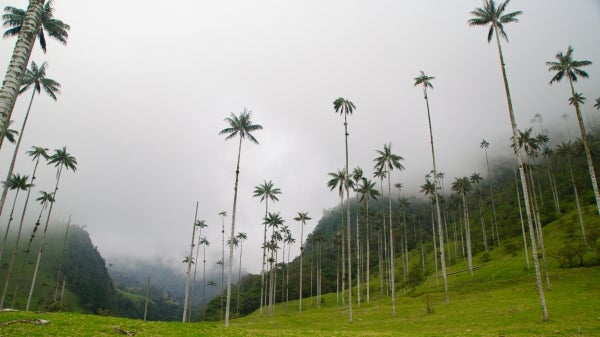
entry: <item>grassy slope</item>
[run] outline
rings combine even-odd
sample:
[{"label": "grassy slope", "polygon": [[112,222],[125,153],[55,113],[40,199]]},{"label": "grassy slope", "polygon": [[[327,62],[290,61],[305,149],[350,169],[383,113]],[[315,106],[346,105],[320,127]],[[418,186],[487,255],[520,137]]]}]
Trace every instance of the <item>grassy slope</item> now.
[{"label": "grassy slope", "polygon": [[[379,294],[378,281],[372,282],[371,303],[362,303],[359,308],[354,304],[354,321],[348,324],[346,307],[337,307],[335,294],[325,295],[322,308],[316,308],[314,299],[304,299],[304,311],[299,315],[297,301],[278,305],[273,316],[259,317],[258,313],[232,321],[230,328],[226,330],[221,323],[144,322],[136,320],[69,313],[49,313],[39,314],[19,312],[0,314],[0,323],[17,319],[49,319],[51,323],[43,326],[26,323],[17,323],[0,327],[0,336],[117,336],[114,327],[136,332],[136,336],[283,336],[508,336],[600,336],[600,268],[551,269],[552,290],[545,292],[551,319],[547,322],[542,321],[533,272],[526,269],[523,253],[519,252],[515,257],[498,248],[490,253],[491,261],[483,263],[480,256],[475,256],[475,265],[480,267],[472,278],[467,271],[449,275],[449,281],[451,304],[444,304],[442,288],[436,285],[435,278],[431,278],[418,288],[414,296],[402,296],[397,299],[397,317],[391,317],[390,299]],[[560,223],[554,223],[544,229],[550,233],[546,238],[548,246],[558,245],[564,238],[560,229]],[[462,262],[448,268],[450,273],[466,269],[466,262]],[[433,306],[434,312],[430,314],[426,313],[428,296]]]}]

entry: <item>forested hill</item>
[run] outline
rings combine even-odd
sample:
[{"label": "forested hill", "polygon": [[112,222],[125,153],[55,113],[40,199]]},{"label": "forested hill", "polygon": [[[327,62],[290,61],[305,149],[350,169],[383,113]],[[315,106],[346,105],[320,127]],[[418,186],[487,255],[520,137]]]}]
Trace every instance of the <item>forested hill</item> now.
[{"label": "forested hill", "polygon": [[[435,205],[432,199],[433,183],[423,178],[422,193],[418,195],[406,195],[402,190],[394,189],[388,199],[387,180],[373,180],[374,187],[380,194],[377,200],[370,199],[368,206],[351,190],[350,209],[350,238],[345,218],[345,203],[327,212],[319,221],[314,231],[304,238],[303,269],[302,277],[304,298],[340,291],[344,287],[342,273],[348,262],[347,244],[350,243],[353,286],[356,286],[356,275],[361,275],[361,288],[369,278],[372,293],[389,293],[390,246],[390,208],[391,215],[393,251],[395,264],[395,287],[404,294],[412,294],[425,280],[441,278],[441,256]],[[505,254],[519,260],[527,270],[533,271],[531,242],[521,184],[511,159],[490,166],[491,182],[487,173],[465,171],[463,177],[440,177],[440,197],[443,225],[444,260],[451,273],[461,273],[470,268],[467,264],[469,250],[476,264],[490,263],[491,256]],[[553,148],[534,139],[528,139],[530,149],[537,148],[538,152],[529,152],[526,158],[526,170],[530,205],[542,269],[600,265],[600,223],[581,141],[563,143]],[[274,269],[274,273],[267,272],[263,294],[268,294],[274,288],[274,303],[299,298],[300,259],[296,257],[292,262],[281,261],[280,254],[267,253],[274,263],[267,263],[267,270]],[[260,308],[261,276],[250,275],[242,280],[240,288],[240,305],[233,315],[244,315]],[[216,298],[208,305],[206,317],[211,320],[221,318],[221,298]],[[392,187],[402,178],[402,173],[393,172]],[[600,148],[598,140],[590,135],[590,141],[596,152]],[[276,250],[283,249],[284,241],[277,241]],[[231,299],[232,308],[238,307],[236,296]],[[543,230],[549,238],[544,242],[540,234]],[[594,156],[596,167],[600,164],[600,156]],[[268,280],[271,276],[276,282],[272,287]],[[268,303],[270,299],[266,298],[261,302]]]},{"label": "forested hill", "polygon": [[[145,299],[139,294],[144,294],[143,290],[132,293],[117,288],[109,275],[105,261],[93,244],[88,232],[79,225],[61,225],[49,226],[30,306],[31,310],[44,311],[68,311],[139,318],[143,318]],[[28,295],[39,250],[43,230],[30,228],[23,231],[30,234],[21,237],[20,245],[14,260],[4,307],[9,307],[22,310],[26,308]],[[182,305],[159,286],[154,286],[150,294],[150,304],[147,316],[149,320],[175,320],[180,319]],[[2,259],[0,281],[5,284],[9,266],[9,258]],[[12,252],[15,245],[14,233],[10,234],[4,251],[6,255]],[[25,252],[29,242],[29,253]]]}]

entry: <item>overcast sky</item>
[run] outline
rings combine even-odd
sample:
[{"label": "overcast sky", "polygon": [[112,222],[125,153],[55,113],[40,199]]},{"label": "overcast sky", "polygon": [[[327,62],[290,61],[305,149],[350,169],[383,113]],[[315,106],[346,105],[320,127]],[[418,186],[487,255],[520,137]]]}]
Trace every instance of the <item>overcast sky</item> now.
[{"label": "overcast sky", "polygon": [[[255,273],[260,272],[263,206],[252,194],[254,187],[269,179],[283,191],[279,201],[269,209],[280,212],[299,242],[299,224],[293,220],[298,211],[307,211],[313,219],[306,226],[305,235],[312,230],[325,210],[338,204],[338,195],[326,188],[327,173],[344,167],[343,117],[334,113],[332,102],[340,96],[355,102],[356,111],[349,119],[349,167],[359,166],[371,177],[375,150],[391,142],[393,152],[404,157],[405,170],[392,175],[393,183],[400,182],[407,187],[403,193],[415,195],[432,167],[425,105],[421,88],[412,86],[421,69],[436,79],[429,94],[438,170],[446,173],[446,181],[478,171],[484,174],[485,156],[479,145],[483,137],[490,142],[490,158],[506,157],[511,134],[496,45],[487,43],[487,28],[467,26],[470,11],[483,5],[480,0],[374,1],[337,0],[267,1],[85,1],[55,0],[55,16],[72,26],[67,47],[50,40],[45,56],[36,43],[31,61],[48,63],[47,76],[62,83],[62,93],[56,103],[43,94],[35,99],[21,149],[23,153],[34,145],[55,148],[66,146],[79,162],[77,173],[64,172],[53,218],[63,222],[72,213],[72,222],[86,226],[102,255],[109,259],[121,256],[139,256],[166,261],[184,272],[185,266],[180,263],[188,251],[195,206],[199,202],[198,216],[209,224],[206,234],[211,244],[208,267],[220,259],[221,211],[232,212],[237,140],[226,141],[217,133],[228,125],[222,119],[245,108],[252,110],[252,121],[265,129],[253,133],[261,145],[245,142],[242,146],[236,232],[246,232],[249,238],[244,247],[244,267]],[[528,128],[535,113],[540,113],[555,142],[564,141],[563,113],[574,127],[574,111],[568,104],[569,90],[566,82],[550,86],[551,75],[544,64],[572,44],[575,59],[594,62],[587,70],[591,78],[578,81],[575,89],[589,99],[582,109],[591,123],[600,118],[591,105],[600,94],[600,2],[596,0],[513,0],[507,10],[524,10],[519,22],[505,25],[510,42],[502,42],[518,128]],[[0,70],[5,71],[16,39],[0,40]],[[41,168],[37,189],[51,191],[54,183],[54,168]],[[5,143],[0,153],[2,181],[14,146]],[[20,126],[29,95],[18,100],[12,117]],[[16,172],[29,175],[34,165],[24,154],[19,157]],[[26,8],[27,0],[6,0],[3,5]],[[5,225],[11,194],[2,215],[2,229]],[[225,218],[226,234],[230,231],[231,217]],[[36,203],[31,214],[40,211]]]}]

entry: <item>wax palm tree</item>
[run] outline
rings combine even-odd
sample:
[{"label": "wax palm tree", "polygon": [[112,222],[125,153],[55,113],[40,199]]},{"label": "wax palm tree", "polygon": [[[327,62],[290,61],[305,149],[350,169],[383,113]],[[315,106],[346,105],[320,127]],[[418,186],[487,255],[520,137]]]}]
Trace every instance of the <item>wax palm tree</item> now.
[{"label": "wax palm tree", "polygon": [[9,285],[14,263],[18,249],[25,216],[27,208],[32,187],[33,188],[36,177],[37,168],[41,159],[49,160],[49,157],[47,153],[48,149],[46,148],[34,146],[31,150],[26,153],[35,161],[34,168],[32,174],[31,182],[28,184],[27,193],[20,219],[15,245],[14,245],[6,276],[5,284],[3,289],[2,298],[0,301],[0,308],[3,308],[8,290]]},{"label": "wax palm tree", "polygon": [[[340,97],[333,102],[334,109],[336,113],[339,113],[344,116],[345,151],[345,173],[347,177],[349,177],[348,150],[348,139],[347,116],[352,114],[356,107],[352,101]],[[349,183],[346,187],[346,197],[347,241],[348,269],[348,283],[349,287],[348,300],[349,300],[348,313],[349,322],[352,322],[352,295],[351,286],[352,282],[351,251],[351,237],[350,239],[351,231],[350,217],[349,194]]]},{"label": "wax palm tree", "polygon": [[11,190],[16,191],[15,194],[14,199],[5,232],[2,244],[0,247],[0,260],[2,259],[3,251],[6,244],[10,228],[13,218],[14,211],[20,190],[21,191],[27,190],[31,186],[27,182],[29,178],[28,176],[23,176],[19,174],[13,174],[8,180],[3,182],[4,188],[7,190]]},{"label": "wax palm tree", "polygon": [[[227,239],[226,243],[228,247],[230,246],[234,246],[232,247],[237,248],[239,245],[239,240],[235,236],[233,237],[229,237],[231,238]],[[241,264],[241,259],[240,262]],[[238,282],[239,284],[239,281]],[[237,313],[237,310],[236,311]]]},{"label": "wax palm tree", "polygon": [[[56,94],[60,93],[60,83],[46,77],[46,65],[45,61],[39,68],[32,60],[31,69],[26,70],[23,80],[23,85],[20,91],[21,94],[31,87],[33,87],[32,94],[22,125],[13,153],[7,176],[7,180],[12,176],[20,146],[35,94],[43,89],[52,99],[57,100]],[[0,215],[2,214],[3,208],[6,198],[8,189],[4,186],[0,202]]]},{"label": "wax palm tree", "polygon": [[271,262],[271,272],[269,290],[269,315],[271,315],[273,311],[274,293],[274,289],[275,285],[273,281],[274,276],[274,272],[273,265],[275,257],[275,252],[278,248],[274,239],[278,233],[275,230],[285,222],[279,213],[275,213],[271,212],[263,219],[265,224],[272,229],[271,236],[271,241],[267,245],[268,249],[270,246],[271,254],[270,258]]},{"label": "wax palm tree", "polygon": [[[191,293],[189,299],[189,307],[187,321],[191,321],[192,307],[192,299],[194,298],[196,282],[197,270],[198,265],[194,263],[194,271],[192,280]],[[194,261],[198,261],[200,247],[202,238],[203,238],[202,234],[202,230],[208,226],[205,220],[200,220],[196,222],[199,230],[198,237],[198,242],[196,246],[195,245],[196,251]]]},{"label": "wax palm tree", "polygon": [[207,286],[206,279],[206,247],[210,245],[210,243],[206,238],[205,236],[204,236],[200,238],[199,243],[203,248],[203,292],[202,297],[203,297],[202,301],[203,309],[203,321],[204,319],[204,313],[206,309],[206,284]]},{"label": "wax palm tree", "polygon": [[596,98],[596,99],[595,103],[593,107],[597,109],[598,110],[600,110],[600,97]]},{"label": "wax palm tree", "polygon": [[472,253],[471,244],[469,216],[468,207],[466,199],[466,194],[472,190],[472,186],[470,181],[468,177],[463,177],[461,178],[456,178],[452,185],[452,190],[461,196],[463,204],[464,219],[465,227],[465,232],[467,252],[468,268],[472,277],[473,273],[473,268]]},{"label": "wax palm tree", "polygon": [[359,238],[360,234],[359,225],[359,194],[357,189],[358,183],[362,180],[363,176],[363,170],[359,167],[353,168],[352,176],[354,189],[356,193],[356,234],[356,255],[357,275],[356,279],[357,283],[357,306],[360,307],[361,299],[361,288],[360,284],[361,274],[361,269],[360,242]]},{"label": "wax palm tree", "polygon": [[582,214],[577,188],[575,182],[571,161],[571,157],[574,153],[573,145],[570,140],[566,143],[564,142],[558,145],[556,152],[558,156],[566,156],[569,169],[570,176],[574,194],[578,216],[581,229],[583,242],[586,247],[587,245],[587,240],[585,227]]},{"label": "wax palm tree", "polygon": [[558,189],[557,191],[556,181],[554,177],[553,168],[551,158],[555,152],[548,146],[550,139],[548,135],[543,133],[541,133],[536,136],[536,140],[539,145],[541,149],[541,153],[546,163],[547,173],[550,186],[554,203],[556,214],[558,215],[561,213],[560,202],[558,195]]},{"label": "wax palm tree", "polygon": [[431,181],[431,177],[429,174],[425,176],[425,184],[420,186],[420,192],[424,193],[426,197],[429,196],[431,203],[431,215],[432,235],[434,254],[435,277],[436,281],[436,286],[440,285],[439,284],[438,269],[438,261],[437,244],[435,235],[436,233],[435,224],[436,222],[434,214],[434,210],[435,198],[434,196],[436,188],[435,184]]},{"label": "wax palm tree", "polygon": [[484,196],[480,184],[483,179],[479,173],[475,172],[469,178],[470,182],[475,189],[475,193],[478,197],[479,205],[479,209],[480,213],[479,214],[482,232],[482,239],[485,251],[488,252],[487,230],[485,224],[483,208],[483,198]]},{"label": "wax palm tree", "polygon": [[486,159],[486,165],[487,169],[490,194],[492,207],[493,217],[492,229],[495,227],[496,233],[496,241],[499,246],[500,243],[499,232],[498,232],[496,212],[495,206],[494,195],[493,190],[492,177],[489,164],[488,155],[488,150],[490,143],[483,138],[480,146],[484,151]]},{"label": "wax palm tree", "polygon": [[[63,169],[74,171],[76,171],[77,161],[75,157],[68,153],[66,147],[54,150],[54,154],[50,158],[48,164],[53,164],[57,168],[55,188],[53,194],[53,199],[55,200],[61,176]],[[55,201],[51,201],[46,220],[43,234],[39,249],[35,268],[31,284],[31,286],[27,302],[26,311],[29,311],[31,300],[35,286],[37,274],[45,242],[46,235],[52,210]]]},{"label": "wax palm tree", "polygon": [[556,72],[549,83],[559,83],[565,76],[569,81],[571,92],[570,103],[575,106],[575,111],[587,160],[589,173],[591,180],[597,207],[600,215],[600,194],[594,168],[592,156],[586,132],[579,105],[583,102],[584,98],[576,93],[574,87],[574,82],[577,82],[578,78],[589,78],[588,74],[580,68],[593,64],[588,60],[579,61],[573,59],[573,49],[570,45],[564,55],[561,51],[555,55],[557,61],[546,62],[549,71]]},{"label": "wax palm tree", "polygon": [[241,275],[242,258],[243,248],[243,242],[248,239],[247,238],[247,234],[244,232],[238,232],[238,233],[235,238],[239,244],[240,249],[240,253],[238,269],[238,283],[236,307],[237,307],[236,310],[238,317],[240,314],[239,308],[240,304],[240,297]]},{"label": "wax palm tree", "polygon": [[196,204],[194,220],[192,224],[192,233],[190,247],[190,253],[185,258],[182,262],[187,264],[186,276],[185,287],[184,304],[182,322],[185,323],[188,319],[188,312],[190,300],[189,292],[190,288],[191,268],[194,263],[193,254],[194,245],[196,232],[200,225],[203,221],[197,219],[198,205],[198,201]]},{"label": "wax palm tree", "polygon": [[[528,167],[529,179],[533,197],[531,207],[535,213],[534,219],[537,227],[537,238],[542,255],[542,260],[545,270],[545,274],[548,290],[551,286],[547,265],[541,220],[540,211],[540,207],[538,204],[535,192],[536,183],[533,175],[535,158],[538,156],[540,149],[540,144],[539,140],[531,135],[532,129],[530,128],[525,131],[519,131],[519,137],[516,142],[513,140],[513,147],[519,146],[517,147],[524,150],[530,160]],[[540,192],[540,199],[542,199],[541,190]]]},{"label": "wax palm tree", "polygon": [[[340,197],[340,208],[342,208],[344,204],[344,192],[346,188],[352,186],[353,182],[346,173],[346,171],[338,169],[338,172],[331,172],[327,174],[332,178],[327,182],[327,186],[332,190],[338,187],[338,194]],[[342,253],[342,301],[345,305],[344,299],[345,293],[346,269],[345,256],[346,256],[345,247],[345,242],[344,225],[350,218],[344,218],[343,211],[341,211],[341,218],[340,231],[342,238],[342,245],[341,249]],[[348,281],[349,289],[351,289],[351,280]]]},{"label": "wax palm tree", "polygon": [[[470,13],[474,16],[468,20],[469,25],[474,26],[489,26],[487,38],[489,44],[494,35],[497,43],[500,62],[507,102],[509,115],[513,137],[518,138],[517,127],[512,105],[511,97],[505,67],[505,63],[500,42],[500,35],[507,41],[509,41],[503,25],[514,22],[518,22],[517,16],[521,15],[523,11],[517,11],[505,13],[506,8],[510,0],[507,0],[497,5],[494,0],[483,0],[483,8],[477,8]],[[529,197],[526,184],[526,179],[523,162],[520,151],[516,151],[516,155],[525,203],[526,214],[530,235],[533,241],[535,234],[532,219],[532,214],[529,205]],[[532,252],[534,263],[536,267],[536,283],[540,300],[543,320],[548,320],[547,306],[546,306],[541,277],[535,246],[532,246]]]},{"label": "wax palm tree", "polygon": [[409,208],[410,204],[407,198],[402,197],[398,199],[399,207],[402,212],[403,224],[403,235],[402,237],[404,250],[403,251],[403,257],[404,274],[405,278],[404,281],[406,282],[409,275],[408,247],[408,229],[406,219],[406,212]]},{"label": "wax palm tree", "polygon": [[361,196],[360,201],[364,201],[365,211],[366,237],[366,283],[367,281],[366,290],[366,295],[367,303],[371,302],[370,301],[370,240],[369,217],[369,199],[371,198],[377,201],[377,197],[381,194],[375,188],[375,183],[364,177],[363,177],[357,191]]},{"label": "wax palm tree", "polygon": [[[257,124],[253,124],[251,120],[251,111],[245,109],[238,115],[231,113],[230,117],[225,118],[225,120],[230,126],[220,131],[219,134],[226,135],[226,140],[239,136],[237,163],[235,174],[234,195],[231,230],[231,237],[235,236],[235,225],[237,201],[239,170],[242,140],[246,138],[255,143],[258,144],[257,140],[252,134],[252,132],[262,129],[262,126]],[[231,297],[232,266],[233,260],[233,246],[230,246],[230,254],[228,268],[227,293],[225,319],[225,327],[229,326],[230,303]]]},{"label": "wax palm tree", "polygon": [[429,102],[427,92],[427,88],[433,89],[431,82],[436,77],[427,76],[422,70],[420,76],[414,78],[414,86],[421,85],[423,86],[423,92],[427,110],[428,123],[430,136],[431,152],[433,165],[434,185],[434,197],[436,208],[438,226],[438,230],[440,249],[440,253],[443,281],[444,281],[445,299],[446,303],[449,303],[447,279],[444,250],[443,229],[442,214],[438,192],[438,184],[436,163],[432,129]]},{"label": "wax palm tree", "polygon": [[31,247],[34,240],[37,232],[41,223],[41,218],[44,212],[49,204],[54,202],[54,193],[49,193],[44,191],[40,191],[40,196],[35,200],[40,202],[42,206],[29,239],[28,245],[26,249],[23,257],[14,292],[13,299],[11,306],[14,307],[24,270],[27,260],[31,251]]},{"label": "wax palm tree", "polygon": [[306,221],[311,220],[307,212],[300,211],[302,212],[298,212],[298,216],[294,218],[295,221],[299,221],[301,224],[300,248],[300,252],[299,283],[299,312],[302,312],[302,295],[303,289],[302,285],[303,277],[303,253],[304,249],[303,240],[303,229]]},{"label": "wax palm tree", "polygon": [[[269,199],[274,202],[279,201],[278,195],[281,194],[281,190],[275,187],[271,180],[268,182],[265,180],[263,184],[256,186],[252,197],[260,197],[260,202],[265,201],[265,218],[268,214],[268,203]],[[266,255],[267,231],[266,224],[262,224],[264,225],[263,248],[263,255],[261,273],[261,297],[260,301],[259,314],[262,315],[262,309],[264,304],[263,299],[264,299],[265,279]]]},{"label": "wax palm tree", "polygon": [[283,242],[287,244],[288,250],[287,260],[286,265],[286,293],[285,291],[286,297],[286,302],[289,302],[289,266],[291,255],[291,245],[295,243],[296,239],[292,236],[292,234],[291,230],[287,229],[285,233],[285,234]]},{"label": "wax palm tree", "polygon": [[390,182],[391,171],[395,169],[401,170],[405,169],[400,162],[404,159],[400,156],[392,153],[391,148],[391,144],[384,144],[383,150],[375,150],[379,156],[374,159],[376,168],[384,169],[386,172],[388,183],[388,201],[389,223],[390,270],[391,297],[392,301],[392,315],[396,316],[395,293],[395,282],[394,277],[395,271],[394,262],[395,258],[394,253],[394,239],[392,221],[391,192],[391,180]]},{"label": "wax palm tree", "polygon": [[219,266],[221,271],[220,278],[220,284],[219,282],[220,290],[220,318],[223,319],[223,302],[224,280],[224,272],[225,250],[225,233],[224,222],[226,215],[227,217],[227,213],[226,211],[222,211],[217,215],[221,216],[222,222],[222,227],[221,231],[222,237],[222,254]]},{"label": "wax palm tree", "polygon": [[[378,252],[379,258],[378,260],[380,276],[380,291],[383,295],[384,281],[389,282],[389,269],[387,265],[387,250],[386,227],[386,216],[384,208],[380,208],[377,213],[381,215],[381,223],[377,224],[378,228],[378,240],[381,244],[378,244]],[[376,167],[373,173],[373,177],[380,180],[380,187],[382,196],[384,192],[383,182],[387,175],[387,170],[382,166]],[[383,268],[384,263],[386,264],[386,268]],[[386,289],[390,289],[387,286]]]}]

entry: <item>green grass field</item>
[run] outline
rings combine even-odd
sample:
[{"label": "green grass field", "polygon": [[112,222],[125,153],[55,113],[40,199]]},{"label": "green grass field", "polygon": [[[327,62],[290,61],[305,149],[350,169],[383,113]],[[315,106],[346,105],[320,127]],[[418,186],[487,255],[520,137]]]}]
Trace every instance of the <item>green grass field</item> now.
[{"label": "green grass field", "polygon": [[[271,316],[264,311],[262,316],[257,312],[245,317],[232,320],[230,328],[225,328],[222,322],[181,323],[177,322],[146,322],[139,320],[64,312],[60,313],[0,312],[0,336],[45,336],[75,337],[86,336],[125,336],[124,332],[131,332],[138,336],[392,336],[568,336],[600,336],[600,267],[560,269],[555,259],[549,258],[551,290],[545,285],[544,289],[550,318],[546,323],[542,319],[533,266],[527,269],[522,248],[512,252],[499,248],[474,256],[474,264],[477,268],[472,277],[467,270],[466,262],[462,261],[447,268],[451,303],[445,304],[442,283],[431,276],[411,293],[398,288],[396,301],[397,315],[392,317],[390,298],[380,294],[378,279],[371,280],[371,302],[367,303],[363,284],[362,305],[353,304],[353,322],[348,322],[348,306],[336,305],[336,293],[324,295],[322,307],[317,307],[315,298],[303,298],[303,311],[299,314],[297,301],[276,305]],[[549,256],[565,239],[560,221],[545,227],[547,249]],[[48,320],[49,324],[41,325],[27,322],[39,319]],[[397,272],[399,282],[402,273]]]},{"label": "green grass field", "polygon": [[[556,269],[551,273],[552,290],[546,291],[550,320],[542,322],[534,278],[524,271],[524,277],[483,282],[482,279],[496,273],[483,267],[473,276],[473,283],[465,288],[458,288],[458,282],[469,273],[463,273],[451,280],[451,303],[446,305],[443,300],[443,293],[438,290],[427,295],[401,296],[397,299],[397,316],[392,318],[389,298],[380,296],[378,291],[374,292],[371,302],[353,306],[353,323],[348,322],[347,307],[337,306],[335,294],[325,295],[322,307],[317,308],[313,299],[304,299],[305,308],[302,313],[298,313],[298,301],[276,305],[273,316],[253,314],[239,319],[232,320],[230,328],[224,328],[222,322],[192,323],[183,324],[178,322],[146,322],[138,320],[71,313],[55,313],[7,312],[0,314],[0,325],[15,320],[31,320],[42,319],[50,321],[45,325],[21,322],[0,326],[0,336],[113,336],[124,335],[116,331],[134,332],[136,336],[400,336],[600,336],[600,268]],[[426,313],[428,295],[434,313]]]}]

